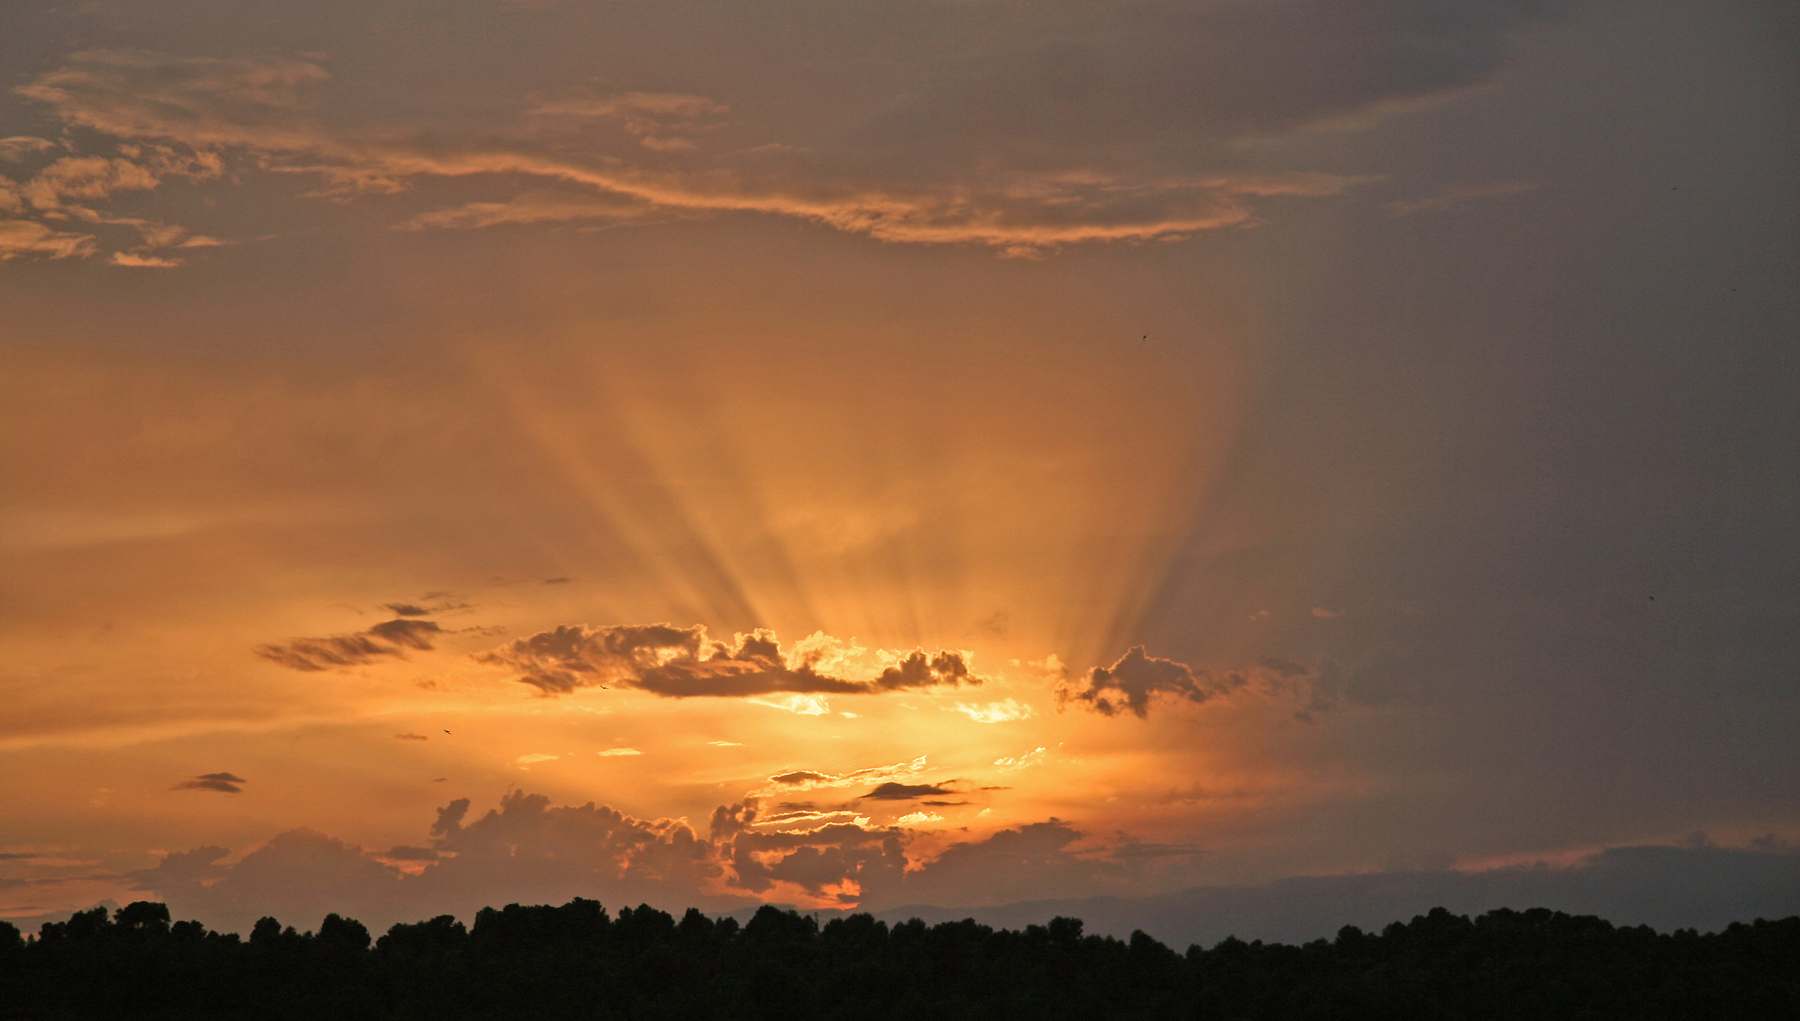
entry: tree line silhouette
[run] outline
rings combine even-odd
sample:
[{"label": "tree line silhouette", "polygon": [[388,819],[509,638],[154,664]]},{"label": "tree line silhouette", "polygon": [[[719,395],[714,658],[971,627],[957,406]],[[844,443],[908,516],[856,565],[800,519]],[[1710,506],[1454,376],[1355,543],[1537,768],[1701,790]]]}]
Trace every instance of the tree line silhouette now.
[{"label": "tree line silhouette", "polygon": [[1735,924],[1718,933],[1667,933],[1542,909],[1492,911],[1473,920],[1438,909],[1374,933],[1346,926],[1334,938],[1295,946],[1230,939],[1178,953],[1139,931],[1128,940],[1084,934],[1081,920],[1065,917],[1011,932],[965,920],[928,926],[916,919],[891,926],[864,913],[827,921],[765,905],[743,924],[690,909],[679,919],[646,905],[609,914],[595,901],[578,898],[564,905],[484,908],[469,929],[451,915],[393,927],[376,940],[362,923],[332,913],[311,933],[263,917],[245,939],[172,918],[165,904],[137,901],[111,915],[101,906],[43,926],[33,939],[0,921],[0,1018],[654,1018],[1560,1018],[1800,1018],[1800,917]]}]

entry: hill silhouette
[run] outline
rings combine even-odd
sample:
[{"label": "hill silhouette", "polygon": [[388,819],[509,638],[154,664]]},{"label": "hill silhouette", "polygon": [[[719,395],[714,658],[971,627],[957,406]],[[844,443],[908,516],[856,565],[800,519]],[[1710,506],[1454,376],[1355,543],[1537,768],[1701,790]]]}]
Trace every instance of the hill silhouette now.
[{"label": "hill silhouette", "polygon": [[165,904],[139,901],[114,911],[98,907],[43,926],[32,939],[0,922],[0,1018],[716,1018],[911,1017],[1090,1018],[1727,1018],[1800,1016],[1800,917],[1733,924],[1716,933],[1662,932],[1542,909],[1492,911],[1473,919],[1438,909],[1372,933],[1345,926],[1335,938],[1296,946],[1229,939],[1180,953],[1139,932],[1127,940],[1084,934],[1082,921],[1066,917],[1012,931],[964,921],[887,923],[863,913],[820,922],[794,911],[765,906],[743,923],[689,909],[680,919],[645,905],[610,914],[596,901],[577,898],[563,905],[483,908],[470,928],[450,915],[393,927],[376,939],[360,922],[331,913],[309,933],[264,917],[247,938],[172,919]]}]

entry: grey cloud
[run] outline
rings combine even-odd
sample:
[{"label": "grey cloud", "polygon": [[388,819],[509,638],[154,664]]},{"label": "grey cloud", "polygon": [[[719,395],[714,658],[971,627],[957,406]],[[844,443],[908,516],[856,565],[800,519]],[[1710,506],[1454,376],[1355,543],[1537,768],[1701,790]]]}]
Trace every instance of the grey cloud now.
[{"label": "grey cloud", "polygon": [[[939,911],[1020,925],[1058,914],[1078,914],[1099,931],[1142,929],[1174,942],[1239,937],[1302,940],[1328,934],[1344,923],[1378,925],[1439,904],[1458,912],[1536,906],[1597,913],[1620,922],[1704,926],[1800,909],[1800,855],[1775,841],[1737,850],[1706,845],[1609,848],[1566,868],[1537,865],[1474,871],[1395,872],[1289,879],[1259,886],[1197,888],[1157,894],[1202,848],[1118,838],[1093,843],[1074,825],[1054,818],[951,844],[933,856],[908,864],[913,836],[899,828],[867,828],[836,820],[812,827],[772,829],[754,801],[718,806],[703,837],[678,820],[640,820],[601,805],[553,806],[546,797],[515,791],[475,820],[465,798],[440,808],[429,843],[369,852],[310,830],[284,832],[233,864],[222,846],[177,853],[130,877],[135,885],[218,927],[243,929],[264,913],[302,923],[329,910],[346,912],[376,927],[438,913],[467,915],[486,903],[560,902],[580,893],[613,905],[637,903],[722,910],[795,889],[871,909],[934,917]],[[1113,895],[1079,901],[1045,901],[1073,888]],[[424,863],[411,876],[384,862]]]},{"label": "grey cloud", "polygon": [[887,782],[880,785],[861,796],[865,800],[909,800],[926,797],[947,795],[955,793],[952,789],[939,785],[931,784],[906,784],[895,782]]},{"label": "grey cloud", "polygon": [[781,692],[863,694],[911,688],[981,684],[959,653],[915,651],[868,682],[836,677],[818,671],[804,655],[785,655],[774,633],[763,629],[735,635],[730,642],[710,639],[704,626],[678,627],[666,623],[636,626],[563,625],[513,642],[477,657],[479,661],[508,669],[544,695],[564,694],[582,687],[620,685],[671,698],[748,696]]},{"label": "grey cloud", "polygon": [[1128,710],[1141,718],[1147,714],[1152,697],[1161,693],[1198,704],[1243,688],[1247,682],[1246,676],[1237,672],[1216,673],[1196,669],[1183,662],[1149,655],[1143,646],[1134,646],[1110,666],[1091,668],[1074,687],[1064,689],[1065,697],[1086,703],[1105,716]]},{"label": "grey cloud", "polygon": [[198,790],[232,794],[241,793],[243,785],[249,783],[246,779],[229,772],[213,772],[198,775],[178,783],[170,789],[177,790]]},{"label": "grey cloud", "polygon": [[396,861],[423,862],[434,862],[442,857],[435,849],[400,845],[391,848],[379,856],[383,858]]},{"label": "grey cloud", "polygon": [[1302,662],[1276,657],[1263,657],[1249,667],[1225,669],[1200,668],[1175,659],[1153,656],[1139,644],[1108,666],[1092,668],[1073,680],[1065,680],[1058,688],[1059,701],[1083,703],[1101,714],[1110,716],[1127,711],[1143,719],[1154,700],[1162,698],[1199,704],[1251,690],[1274,698],[1290,698],[1300,702],[1294,716],[1306,722],[1337,705],[1342,679],[1331,667],[1322,672]]},{"label": "grey cloud", "polygon": [[[1035,256],[1072,244],[1170,239],[1255,222],[1255,206],[1269,199],[1338,195],[1363,179],[1333,174],[1229,170],[1193,165],[1099,167],[1090,141],[1063,139],[1059,158],[1034,164],[1015,160],[974,177],[940,153],[909,171],[893,156],[868,160],[869,144],[844,137],[825,147],[752,147],[762,155],[735,157],[728,168],[707,170],[659,161],[640,166],[603,152],[526,135],[496,142],[490,135],[417,146],[317,117],[310,96],[334,81],[323,63],[295,58],[190,59],[143,51],[85,51],[16,90],[20,96],[48,107],[66,122],[121,140],[184,147],[198,159],[233,153],[247,169],[312,175],[324,182],[316,194],[338,198],[401,192],[427,178],[510,177],[581,194],[587,201],[549,196],[478,201],[414,216],[405,226],[476,227],[497,224],[638,215],[632,205],[670,215],[751,212],[790,217],[901,244],[978,244],[1011,255]],[[627,118],[642,145],[666,154],[687,144],[683,138],[654,133],[652,122]],[[640,94],[636,108],[694,109],[691,100],[651,102]],[[596,209],[596,193],[624,204]],[[910,144],[904,150],[924,157],[925,147]]]},{"label": "grey cloud", "polygon": [[432,621],[408,619],[395,619],[374,625],[365,633],[397,645],[423,651],[432,649],[431,640],[442,631],[438,625]]},{"label": "grey cloud", "polygon": [[[675,820],[639,820],[600,805],[553,806],[543,797],[513,791],[497,807],[471,820],[466,798],[441,808],[429,845],[404,845],[371,852],[317,832],[298,830],[281,833],[232,864],[225,848],[213,847],[167,855],[157,865],[132,875],[136,888],[153,892],[179,914],[199,917],[222,929],[244,931],[259,917],[269,914],[302,927],[328,910],[350,915],[379,930],[396,921],[447,913],[469,916],[480,906],[518,901],[560,903],[575,895],[598,896],[610,905],[649,902],[676,909],[695,903],[719,911],[745,902],[708,893],[722,868],[708,844]],[[414,875],[388,862],[423,863]]]},{"label": "grey cloud", "polygon": [[831,775],[809,770],[797,770],[771,776],[770,781],[779,784],[797,784],[812,781],[821,781],[831,779]]},{"label": "grey cloud", "polygon": [[361,632],[346,635],[295,639],[285,643],[265,644],[254,649],[257,655],[291,669],[308,672],[355,667],[386,658],[405,658],[405,650],[429,651],[434,647],[433,640],[443,631],[435,622],[402,617],[379,623]]}]

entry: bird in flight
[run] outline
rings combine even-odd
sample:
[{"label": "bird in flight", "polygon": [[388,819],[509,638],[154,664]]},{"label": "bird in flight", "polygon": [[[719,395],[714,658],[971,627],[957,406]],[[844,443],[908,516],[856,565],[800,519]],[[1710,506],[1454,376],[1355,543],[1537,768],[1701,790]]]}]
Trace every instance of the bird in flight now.
[{"label": "bird in flight", "polygon": [[447,729],[443,729],[443,733],[449,736],[452,732]]}]

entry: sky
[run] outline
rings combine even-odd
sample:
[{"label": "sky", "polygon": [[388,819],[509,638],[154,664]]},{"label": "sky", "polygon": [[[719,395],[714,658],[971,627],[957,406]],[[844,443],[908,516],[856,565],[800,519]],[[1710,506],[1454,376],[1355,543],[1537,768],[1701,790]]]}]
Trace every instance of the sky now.
[{"label": "sky", "polygon": [[[15,0],[0,17],[0,917],[27,920],[146,897],[225,929],[270,913],[305,929],[334,909],[377,924],[516,901],[881,910],[1117,897],[1419,877],[1417,897],[1556,898],[1674,924],[1762,902],[1800,909],[1800,475],[1800,63],[1800,12],[1790,3],[1013,0],[319,0]],[[1698,874],[1730,895],[1643,907]]]}]

